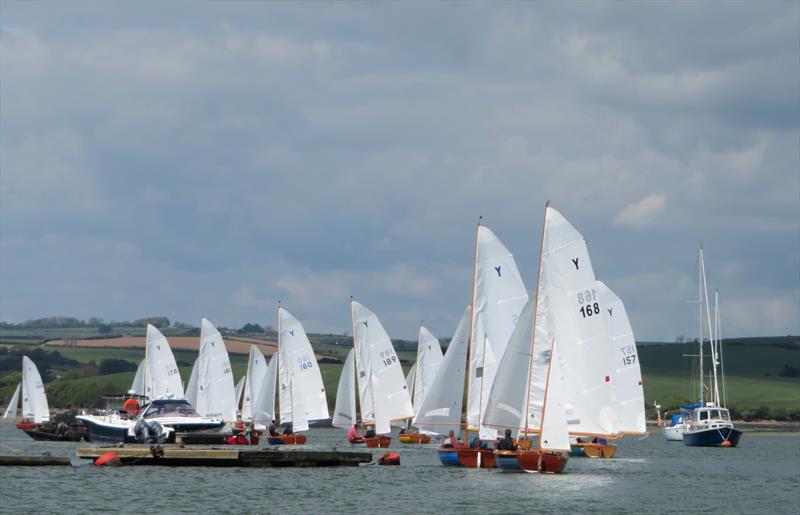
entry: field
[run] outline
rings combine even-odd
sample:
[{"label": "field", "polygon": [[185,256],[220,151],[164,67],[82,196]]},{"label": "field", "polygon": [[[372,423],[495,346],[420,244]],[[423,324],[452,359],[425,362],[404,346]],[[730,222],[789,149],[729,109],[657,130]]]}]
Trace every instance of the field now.
[{"label": "field", "polygon": [[[739,339],[727,341],[724,350],[728,404],[740,410],[754,409],[764,406],[775,412],[800,412],[800,377],[786,377],[786,369],[800,369],[800,341],[796,338],[767,338],[763,339]],[[696,353],[696,344],[657,344],[639,345],[639,351],[647,406],[657,402],[665,408],[688,402],[696,397],[697,371],[690,366],[694,360],[684,356]],[[97,339],[77,340],[78,334],[59,332],[54,330],[43,336],[50,341],[43,345],[28,331],[4,332],[0,345],[31,349],[40,347],[77,361],[82,365],[97,364],[109,359],[125,360],[137,364],[144,356],[142,336],[107,339]],[[100,395],[126,392],[133,379],[134,371],[66,379],[62,377],[65,371],[52,371],[59,378],[46,385],[52,407],[84,407],[101,406]],[[245,374],[250,343],[257,343],[265,355],[270,356],[276,348],[268,338],[225,336],[236,381]],[[343,362],[352,346],[350,337],[330,335],[309,335],[318,358],[336,359]],[[197,355],[198,337],[174,336],[169,338],[184,381],[188,380],[192,365]],[[320,368],[332,412],[342,363],[321,363]],[[0,371],[0,396],[0,405],[9,398],[18,380],[18,371]],[[405,373],[416,358],[413,350],[397,350]],[[409,342],[401,342],[395,346],[400,349],[409,349]]]}]

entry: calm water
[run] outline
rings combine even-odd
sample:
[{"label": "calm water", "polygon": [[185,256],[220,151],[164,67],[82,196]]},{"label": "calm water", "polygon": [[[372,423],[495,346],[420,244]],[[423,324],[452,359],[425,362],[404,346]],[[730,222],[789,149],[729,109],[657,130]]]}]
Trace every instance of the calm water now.
[{"label": "calm water", "polygon": [[[73,467],[0,467],[0,511],[77,513],[90,511],[151,513],[158,512],[258,512],[319,513],[326,512],[373,513],[534,513],[538,512],[695,513],[706,511],[732,513],[797,513],[800,505],[800,435],[745,433],[738,449],[687,448],[683,444],[667,442],[658,433],[646,439],[627,438],[620,443],[617,460],[570,459],[566,474],[557,476],[440,467],[433,446],[401,446],[393,440],[393,447],[400,450],[402,464],[399,468],[368,465],[357,468],[283,469],[128,467],[113,468],[93,467],[74,458],[74,449],[82,444],[35,442],[8,424],[0,424],[0,454],[11,454],[15,448],[28,453],[73,456]],[[307,448],[347,449],[341,429],[312,429]]]}]

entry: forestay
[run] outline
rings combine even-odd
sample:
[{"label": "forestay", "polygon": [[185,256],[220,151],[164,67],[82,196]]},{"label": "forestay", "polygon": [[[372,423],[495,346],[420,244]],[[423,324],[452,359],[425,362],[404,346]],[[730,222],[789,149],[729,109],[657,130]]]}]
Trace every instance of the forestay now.
[{"label": "forestay", "polygon": [[352,348],[348,353],[344,364],[342,370],[338,386],[334,414],[331,424],[335,427],[350,429],[357,422],[356,417],[355,380],[354,359],[354,351]]},{"label": "forestay", "polygon": [[236,406],[235,391],[232,372],[228,354],[222,336],[209,320],[203,318],[201,322],[201,343],[198,361],[197,392],[197,402],[195,407],[199,415],[229,421],[236,421]]},{"label": "forestay", "polygon": [[438,374],[434,378],[422,403],[418,406],[413,425],[421,430],[440,433],[443,428],[452,428],[457,430],[461,423],[469,328],[470,310],[469,305],[462,315],[441,363]]},{"label": "forestay", "polygon": [[329,418],[326,395],[319,368],[312,348],[302,324],[289,312],[282,307],[278,309],[279,327],[279,381],[280,417],[282,422],[293,422],[295,431],[303,431],[309,421],[321,420]]},{"label": "forestay", "polygon": [[18,408],[19,400],[19,396],[21,387],[21,383],[19,383],[16,388],[8,404],[3,416],[4,419],[8,418],[12,418],[16,417],[16,413]]},{"label": "forestay", "polygon": [[173,354],[167,340],[161,332],[149,323],[147,329],[146,356],[146,378],[147,396],[151,399],[184,399],[184,392],[178,368]]},{"label": "forestay", "polygon": [[50,420],[50,416],[48,403],[42,379],[36,366],[27,356],[23,356],[22,365],[23,369],[22,378],[22,417],[25,419],[31,419],[36,423],[42,423]]},{"label": "forestay", "polygon": [[354,346],[356,350],[356,367],[358,371],[359,389],[362,411],[362,420],[372,418],[375,423],[376,434],[385,434],[391,432],[390,421],[405,418],[410,418],[414,415],[409,393],[401,366],[388,335],[376,315],[358,302],[352,300],[352,308],[354,332]]},{"label": "forestay", "polygon": [[480,438],[486,440],[496,439],[496,429],[485,427],[480,423],[497,370],[522,308],[529,298],[513,256],[489,228],[479,225],[477,233],[474,285],[474,313],[471,332],[467,403],[467,430],[480,430]]},{"label": "forestay", "polygon": [[633,332],[623,303],[619,297],[601,281],[597,280],[597,286],[601,301],[604,305],[603,314],[609,336],[609,354],[612,358],[612,377],[617,405],[617,430],[622,433],[634,433],[638,434],[646,432],[646,422],[644,400],[640,366]]}]

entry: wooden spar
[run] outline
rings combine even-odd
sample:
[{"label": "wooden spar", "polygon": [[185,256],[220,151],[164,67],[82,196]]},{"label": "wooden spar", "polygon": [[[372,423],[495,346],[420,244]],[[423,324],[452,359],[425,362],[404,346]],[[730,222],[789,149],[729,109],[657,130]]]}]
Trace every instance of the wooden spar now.
[{"label": "wooden spar", "polygon": [[465,369],[467,385],[466,388],[466,402],[464,402],[464,412],[465,416],[464,423],[464,444],[468,443],[468,435],[470,430],[468,416],[471,380],[471,350],[474,334],[475,311],[476,293],[477,269],[479,246],[479,230],[481,226],[482,217],[479,217],[479,221],[476,227],[475,248],[472,287],[472,294],[470,308],[470,329],[468,337]]},{"label": "wooden spar", "polygon": [[525,401],[523,405],[523,415],[525,419],[524,435],[528,433],[528,423],[529,419],[528,412],[528,407],[530,403],[530,386],[533,364],[534,352],[535,348],[536,324],[539,294],[541,283],[543,249],[547,217],[547,210],[549,206],[549,198],[545,206],[545,212],[543,220],[540,247],[539,265],[538,270],[533,313],[532,319],[531,340],[531,354],[529,359],[528,376],[526,386]]}]

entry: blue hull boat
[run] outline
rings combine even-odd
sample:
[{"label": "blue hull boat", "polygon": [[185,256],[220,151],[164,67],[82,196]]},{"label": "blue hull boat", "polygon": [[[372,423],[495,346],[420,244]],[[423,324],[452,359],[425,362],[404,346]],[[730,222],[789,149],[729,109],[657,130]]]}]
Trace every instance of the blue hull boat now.
[{"label": "blue hull boat", "polygon": [[496,467],[503,471],[523,471],[519,464],[516,451],[495,451]]},{"label": "blue hull boat", "polygon": [[458,457],[458,453],[457,449],[439,448],[437,451],[440,461],[444,466],[455,466],[459,467],[463,466],[460,462]]},{"label": "blue hull boat", "polygon": [[683,437],[684,445],[689,446],[720,447],[736,447],[743,432],[731,426],[727,427],[712,428],[696,431],[688,431],[684,433]]}]

